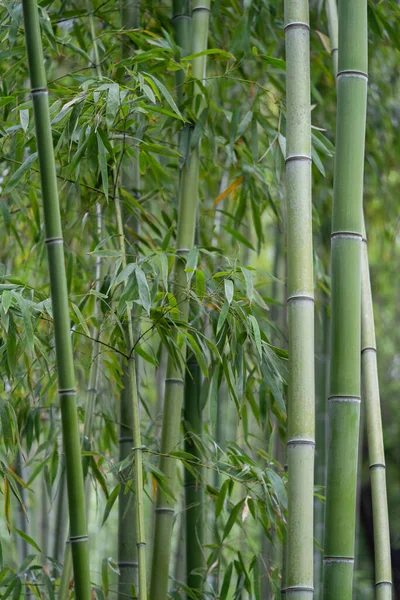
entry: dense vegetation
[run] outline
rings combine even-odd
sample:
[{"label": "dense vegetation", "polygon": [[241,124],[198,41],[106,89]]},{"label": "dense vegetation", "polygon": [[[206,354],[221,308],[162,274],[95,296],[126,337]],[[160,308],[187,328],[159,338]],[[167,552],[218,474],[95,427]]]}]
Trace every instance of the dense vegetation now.
[{"label": "dense vegetation", "polygon": [[[391,561],[394,597],[400,598],[399,421],[396,401],[400,390],[399,276],[400,252],[398,197],[399,175],[400,9],[396,1],[339,0],[339,22],[335,0],[275,0],[150,2],[145,0],[7,1],[0,4],[0,370],[3,385],[0,398],[0,488],[4,510],[0,517],[0,598],[151,598],[232,599],[301,598],[391,598]],[[387,530],[386,485],[390,536]],[[362,221],[362,202],[368,243]]]}]

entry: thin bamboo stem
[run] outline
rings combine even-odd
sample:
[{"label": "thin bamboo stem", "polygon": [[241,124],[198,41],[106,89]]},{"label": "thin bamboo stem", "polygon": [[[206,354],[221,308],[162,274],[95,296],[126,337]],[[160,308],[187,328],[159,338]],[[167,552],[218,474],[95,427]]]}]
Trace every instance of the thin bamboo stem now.
[{"label": "thin bamboo stem", "polygon": [[[174,291],[180,311],[180,318],[183,323],[187,323],[189,314],[189,302],[186,294],[187,282],[184,257],[194,244],[198,198],[199,160],[199,144],[187,156],[181,175],[177,233],[177,247],[174,271],[175,277]],[[179,442],[179,436],[184,389],[184,382],[180,368],[170,357],[168,361],[162,431],[160,468],[166,476],[170,488],[175,494],[176,480],[176,461],[168,455],[176,449]],[[168,593],[168,579],[175,500],[158,489],[157,498],[155,530],[150,595],[153,600],[165,600]],[[192,7],[192,51],[195,55],[207,49],[210,0],[201,1],[195,0]],[[195,80],[203,81],[205,75],[206,57],[201,56],[194,59],[192,65],[192,75]],[[186,344],[181,339],[181,353],[184,362],[186,359]],[[200,92],[199,86],[195,86],[194,95],[194,106],[197,111],[196,98]],[[180,4],[173,3],[174,20],[178,10],[181,16]]]},{"label": "thin bamboo stem", "polygon": [[71,535],[70,540],[72,551],[75,585],[75,595],[78,600],[89,600],[91,596],[88,545],[83,474],[76,403],[75,381],[66,277],[60,212],[51,128],[49,114],[47,84],[45,72],[38,11],[36,0],[23,0],[23,10],[33,106],[34,111],[45,224],[46,241],[54,322],[57,369],[64,445]]},{"label": "thin bamboo stem", "polygon": [[308,0],[285,0],[286,60],[287,64],[286,161],[288,251],[288,296],[289,346],[288,417],[287,452],[288,472],[288,519],[285,596],[298,600],[313,597],[313,538],[314,466],[314,412],[315,408],[314,371],[314,301],[311,204],[311,117],[310,94],[309,19]]},{"label": "thin bamboo stem", "polygon": [[[201,571],[205,565],[203,548],[204,538],[204,501],[203,470],[201,466],[192,465],[195,473],[185,469],[185,493],[186,545],[186,584],[201,599],[202,595],[203,576]],[[199,366],[194,357],[190,356],[187,362],[187,369],[185,387],[185,399],[184,418],[186,431],[185,442],[185,451],[198,458],[200,465],[202,457],[196,441],[196,436],[201,438],[203,429],[203,416],[200,404],[201,374]]]},{"label": "thin bamboo stem", "polygon": [[338,107],[337,111],[336,148],[332,234],[332,320],[329,410],[330,414],[330,443],[328,453],[327,499],[326,498],[324,561],[324,600],[351,600],[354,564],[355,521],[360,400],[361,284],[362,202],[367,85],[367,0],[339,1],[339,50],[337,84]]},{"label": "thin bamboo stem", "polygon": [[374,534],[375,558],[375,587],[377,600],[391,600],[392,594],[391,550],[387,499],[386,472],[379,391],[376,344],[372,295],[369,271],[367,242],[364,229],[362,253],[361,294],[361,358],[362,380],[362,396],[365,403],[370,469]]}]

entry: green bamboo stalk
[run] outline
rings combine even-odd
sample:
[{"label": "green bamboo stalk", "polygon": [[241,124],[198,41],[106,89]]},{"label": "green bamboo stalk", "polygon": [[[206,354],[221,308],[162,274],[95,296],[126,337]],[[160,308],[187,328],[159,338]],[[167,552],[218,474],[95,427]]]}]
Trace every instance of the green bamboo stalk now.
[{"label": "green bamboo stalk", "polygon": [[[133,521],[136,531],[132,530],[132,527],[128,528],[129,535],[125,536],[119,527],[119,554],[118,558],[119,564],[126,567],[131,573],[135,568],[135,561],[131,546],[132,542],[136,543],[138,568],[139,600],[147,600],[146,544],[145,537],[143,480],[142,459],[142,450],[139,410],[139,403],[136,372],[136,364],[134,350],[134,334],[132,309],[127,305],[126,312],[127,323],[126,342],[128,350],[128,357],[125,373],[126,392],[130,407],[128,407],[128,402],[121,404],[120,457],[122,452],[132,451],[132,441],[134,458],[133,471],[133,480],[135,517]],[[116,219],[122,257],[122,267],[125,268],[127,263],[125,249],[125,241],[120,200],[116,196],[115,201]],[[119,514],[125,521],[130,507],[120,493],[119,501],[125,503],[126,511],[125,515],[120,509]],[[120,578],[119,583],[128,585],[127,576]],[[132,437],[128,434],[131,427]],[[124,547],[121,540],[123,534]],[[119,597],[127,598],[121,594]],[[131,519],[128,524],[132,525]]]},{"label": "green bamboo stalk", "polygon": [[[132,485],[128,485],[129,467],[120,473],[121,481],[121,488],[118,504],[118,564],[120,572],[118,578],[118,600],[124,600],[132,597],[132,589],[136,589],[140,575],[139,590],[142,599],[147,597],[147,584],[144,546],[140,546],[141,550],[141,563],[139,567],[138,549],[139,537],[144,541],[144,528],[143,499],[135,495]],[[139,420],[137,383],[138,375],[138,362],[132,358],[122,365],[124,374],[123,379],[124,388],[121,392],[120,401],[119,461],[123,461],[129,456],[132,446],[136,448],[140,447],[141,443],[136,437],[140,430],[140,424],[136,425],[136,436],[134,432],[134,421]],[[121,28],[127,30],[137,29],[140,25],[140,0],[122,0],[120,12]],[[138,200],[140,196],[140,171],[138,157],[126,166],[122,165],[120,181],[121,187],[132,191]],[[128,354],[133,347],[135,339],[133,324],[134,319],[136,330],[141,326],[131,310],[127,310],[127,318],[129,323],[127,339]],[[124,258],[123,262],[126,266],[125,244],[120,202],[117,198],[116,203],[117,226],[120,237],[120,245]],[[130,56],[132,52],[132,43],[127,36],[123,36],[121,47],[121,54],[123,59]],[[139,234],[139,221],[135,219],[133,228],[135,232]],[[135,480],[138,476],[137,452],[135,459]],[[141,502],[141,515],[137,510],[136,501]],[[135,373],[130,373],[133,368]]]},{"label": "green bamboo stalk", "polygon": [[[181,321],[187,324],[189,313],[189,302],[186,295],[187,281],[183,256],[193,247],[198,203],[199,146],[198,144],[187,158],[181,175],[177,233],[177,256],[174,269],[175,279],[174,291],[180,310]],[[160,468],[166,476],[171,490],[175,493],[176,479],[176,461],[168,456],[178,446],[184,388],[184,382],[180,368],[169,357],[167,372],[162,431]],[[168,592],[168,577],[171,549],[171,543],[174,514],[174,500],[158,489],[157,498],[155,530],[150,595],[153,600],[165,600]],[[199,53],[207,49],[210,0],[194,0],[192,7],[192,53]],[[203,80],[205,75],[206,57],[201,56],[194,59],[192,65],[192,75],[195,80]],[[184,361],[186,357],[186,344],[182,342],[181,351]],[[196,97],[201,91],[195,86],[194,106],[196,106]],[[176,2],[172,10],[177,10]],[[187,23],[189,19],[183,19]]]},{"label": "green bamboo stalk", "polygon": [[313,530],[314,438],[314,307],[311,196],[311,116],[310,93],[309,20],[308,0],[285,0],[286,61],[287,65],[287,97],[286,156],[288,253],[288,287],[289,359],[287,459],[288,465],[288,519],[285,597],[299,599],[313,598]]},{"label": "green bamboo stalk", "polygon": [[203,469],[201,465],[202,457],[193,435],[201,437],[203,429],[203,413],[200,403],[201,375],[199,366],[192,354],[188,359],[185,386],[185,395],[184,418],[186,431],[185,442],[185,451],[196,457],[200,465],[193,464],[192,468],[195,473],[185,469],[185,502],[186,508],[185,512],[186,524],[186,585],[201,598],[203,577],[201,571],[205,565],[203,549],[204,539],[204,502]]},{"label": "green bamboo stalk", "polygon": [[325,521],[324,600],[351,600],[354,563],[355,511],[356,503],[357,463],[360,405],[361,278],[362,204],[367,82],[367,0],[339,0],[339,53],[337,83],[338,107],[337,111],[336,148],[332,234],[332,315],[330,387],[329,403],[331,435],[328,456],[327,496]]},{"label": "green bamboo stalk", "polygon": [[361,269],[361,359],[362,381],[362,396],[365,402],[367,434],[368,438],[374,533],[375,557],[375,587],[377,600],[392,600],[392,590],[391,554],[386,482],[386,472],[379,391],[375,332],[373,306],[369,271],[367,242],[364,228]]},{"label": "green bamboo stalk", "polygon": [[325,4],[327,16],[329,34],[331,50],[331,55],[333,64],[333,68],[335,77],[336,77],[338,70],[338,52],[339,36],[338,23],[337,4],[337,0],[325,0]]},{"label": "green bamboo stalk", "polygon": [[51,293],[54,321],[56,358],[65,456],[70,524],[70,535],[75,583],[75,595],[78,600],[89,600],[91,596],[88,545],[83,474],[81,456],[76,400],[75,380],[71,339],[67,284],[66,279],[62,233],[55,164],[48,103],[48,96],[37,4],[35,0],[23,0],[23,10],[33,106],[34,111],[44,213]]}]

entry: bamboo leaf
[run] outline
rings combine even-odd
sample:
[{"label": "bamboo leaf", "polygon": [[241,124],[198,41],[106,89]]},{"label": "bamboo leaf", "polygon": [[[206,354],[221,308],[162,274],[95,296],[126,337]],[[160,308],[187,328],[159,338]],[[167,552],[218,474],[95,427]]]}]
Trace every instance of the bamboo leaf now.
[{"label": "bamboo leaf", "polygon": [[90,332],[85,320],[80,310],[77,305],[72,302],[72,307],[85,334],[89,337],[90,337]]},{"label": "bamboo leaf", "polygon": [[224,226],[223,228],[234,238],[239,242],[243,244],[250,249],[254,251],[255,251],[255,249],[251,243],[239,232],[235,230],[228,226]]},{"label": "bamboo leaf", "polygon": [[33,547],[40,553],[41,551],[40,547],[38,545],[29,535],[22,531],[18,529],[13,530],[23,539],[30,545]]},{"label": "bamboo leaf", "polygon": [[256,319],[253,315],[249,315],[248,318],[251,324],[254,334],[255,343],[260,356],[261,358],[262,356],[262,351],[261,336],[260,329],[258,323]]},{"label": "bamboo leaf", "polygon": [[103,188],[107,201],[108,199],[108,172],[107,163],[106,150],[102,138],[97,131],[97,140],[99,156],[99,164],[102,180]]},{"label": "bamboo leaf", "polygon": [[117,484],[114,489],[110,494],[107,500],[107,502],[105,508],[102,522],[102,526],[104,525],[119,494],[121,489],[121,485]]},{"label": "bamboo leaf", "polygon": [[164,97],[167,102],[174,112],[175,113],[183,120],[183,117],[177,106],[170,93],[164,84],[159,80],[149,73],[145,73],[154,83]]},{"label": "bamboo leaf", "polygon": [[228,566],[225,573],[222,586],[221,589],[220,596],[220,600],[226,600],[227,597],[229,592],[230,584],[232,575],[233,567],[233,562],[231,562]]},{"label": "bamboo leaf", "polygon": [[245,498],[244,498],[238,502],[233,508],[226,524],[223,532],[222,541],[228,536],[233,526],[236,522],[244,504],[245,500]]},{"label": "bamboo leaf", "polygon": [[31,154],[17,170],[10,178],[5,186],[4,193],[8,193],[15,188],[22,178],[31,168],[33,164],[36,160],[38,155],[36,151],[35,153]]},{"label": "bamboo leaf", "polygon": [[254,296],[254,292],[253,277],[251,271],[245,267],[241,267],[241,271],[243,275],[245,280],[246,290],[246,294],[250,304],[252,303]]},{"label": "bamboo leaf", "polygon": [[138,287],[140,302],[143,307],[148,314],[150,314],[151,305],[151,301],[150,292],[148,284],[147,279],[142,269],[138,265],[135,271],[136,278],[138,285]]},{"label": "bamboo leaf", "polygon": [[226,279],[225,278],[224,283],[225,296],[229,306],[230,305],[231,305],[233,299],[234,293],[234,284],[232,280],[230,279]]},{"label": "bamboo leaf", "polygon": [[224,191],[220,193],[214,201],[213,204],[215,206],[219,203],[233,191],[239,186],[241,185],[244,179],[244,176],[240,176],[229,185]]},{"label": "bamboo leaf", "polygon": [[120,102],[119,89],[119,85],[116,83],[112,83],[108,88],[106,118],[107,125],[110,129],[113,124],[117,113],[119,109]]}]

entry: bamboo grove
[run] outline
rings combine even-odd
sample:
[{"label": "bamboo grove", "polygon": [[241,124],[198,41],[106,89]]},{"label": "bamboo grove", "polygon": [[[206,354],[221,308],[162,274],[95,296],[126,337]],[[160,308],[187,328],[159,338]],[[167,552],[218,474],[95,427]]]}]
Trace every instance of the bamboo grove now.
[{"label": "bamboo grove", "polygon": [[365,0],[262,0],[237,2],[189,0],[155,3],[144,0],[53,2],[6,0],[0,5],[0,363],[2,386],[0,400],[0,597],[13,599],[264,600],[270,598],[338,600],[400,598],[398,394],[400,385],[398,184],[399,179],[400,8],[396,2],[369,3]]}]

